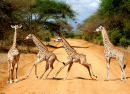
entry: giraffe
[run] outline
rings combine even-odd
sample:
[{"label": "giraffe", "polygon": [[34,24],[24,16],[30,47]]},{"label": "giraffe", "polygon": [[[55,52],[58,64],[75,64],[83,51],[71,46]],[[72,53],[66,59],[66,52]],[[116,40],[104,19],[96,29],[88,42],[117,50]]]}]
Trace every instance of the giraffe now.
[{"label": "giraffe", "polygon": [[66,61],[65,65],[62,66],[59,71],[55,74],[53,78],[55,78],[62,69],[69,64],[69,67],[65,78],[63,79],[66,80],[67,79],[69,72],[74,62],[79,62],[79,64],[80,64],[87,68],[89,72],[90,77],[93,79],[95,78],[93,77],[94,75],[97,79],[97,77],[93,72],[91,64],[88,64],[86,58],[86,56],[82,54],[77,53],[75,49],[70,46],[70,45],[64,38],[60,37],[59,38],[55,40],[55,42],[60,41],[62,42],[63,46],[64,46],[66,51],[68,55],[67,58],[67,63]]},{"label": "giraffe", "polygon": [[45,61],[46,61],[46,66],[45,70],[42,75],[41,75],[39,79],[41,79],[45,73],[49,68],[50,65],[50,70],[46,76],[43,78],[46,79],[50,73],[53,69],[53,67],[54,69],[53,64],[55,61],[56,59],[59,63],[60,62],[64,64],[64,62],[59,61],[54,53],[50,52],[47,47],[43,44],[41,40],[37,38],[34,34],[30,34],[24,39],[32,39],[35,44],[37,47],[39,51],[37,55],[38,57],[38,58],[33,64],[27,76],[28,78],[30,74],[34,66],[35,66],[35,74],[38,79],[37,70],[37,66],[40,62]]},{"label": "giraffe", "polygon": [[[124,80],[125,78],[124,82],[126,82],[125,69],[126,66],[125,61],[125,53],[121,50],[115,47],[110,40],[110,39],[107,32],[106,28],[102,26],[101,26],[97,28],[95,32],[102,32],[103,41],[104,45],[105,48],[104,53],[107,63],[107,73],[105,81],[106,79],[106,81],[109,80],[109,70],[110,62],[111,58],[115,58],[119,63],[121,71],[121,82],[123,80],[122,75],[123,72],[124,76]],[[123,58],[124,60],[124,66],[123,63]]]},{"label": "giraffe", "polygon": [[21,28],[23,26],[21,25],[11,25],[12,28],[15,28],[14,38],[13,41],[13,45],[9,51],[8,52],[8,59],[7,57],[8,65],[8,73],[9,71],[8,80],[8,84],[10,81],[10,85],[13,81],[13,75],[14,67],[16,69],[16,73],[15,82],[17,82],[17,73],[18,67],[18,63],[20,56],[20,55],[17,45],[17,38],[18,28]]}]

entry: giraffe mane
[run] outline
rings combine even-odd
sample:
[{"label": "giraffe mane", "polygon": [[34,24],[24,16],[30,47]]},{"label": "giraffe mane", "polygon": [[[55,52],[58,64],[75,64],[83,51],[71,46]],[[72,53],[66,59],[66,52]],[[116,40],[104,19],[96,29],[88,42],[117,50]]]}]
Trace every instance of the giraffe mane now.
[{"label": "giraffe mane", "polygon": [[62,37],[62,39],[64,39],[67,44],[76,52],[76,50],[65,40],[66,39]]},{"label": "giraffe mane", "polygon": [[47,49],[48,49],[43,43],[40,39],[33,34],[32,35],[36,38],[37,38],[42,45]]},{"label": "giraffe mane", "polygon": [[107,31],[105,27],[104,28],[104,29],[106,32],[108,38],[111,44],[114,46],[110,39]]}]

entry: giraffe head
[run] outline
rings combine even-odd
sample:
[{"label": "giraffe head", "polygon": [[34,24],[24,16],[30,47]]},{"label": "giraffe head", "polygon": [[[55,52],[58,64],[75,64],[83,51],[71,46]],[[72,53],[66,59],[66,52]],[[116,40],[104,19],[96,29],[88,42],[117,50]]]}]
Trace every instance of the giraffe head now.
[{"label": "giraffe head", "polygon": [[101,32],[103,30],[103,26],[101,26],[97,28],[94,32]]},{"label": "giraffe head", "polygon": [[21,25],[11,25],[12,28],[15,28],[15,30],[19,30],[17,29],[22,27],[22,25]]},{"label": "giraffe head", "polygon": [[24,40],[28,39],[32,39],[33,37],[32,33],[31,35],[30,33]]},{"label": "giraffe head", "polygon": [[60,37],[55,40],[53,41],[56,42],[62,41],[62,38]]}]

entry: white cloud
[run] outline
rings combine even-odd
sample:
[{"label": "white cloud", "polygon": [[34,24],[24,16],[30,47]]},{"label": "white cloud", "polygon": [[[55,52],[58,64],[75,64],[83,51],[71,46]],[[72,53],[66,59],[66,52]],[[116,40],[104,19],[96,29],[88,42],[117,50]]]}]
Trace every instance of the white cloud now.
[{"label": "white cloud", "polygon": [[80,15],[77,15],[76,19],[77,17],[77,22],[80,23],[91,15],[97,10],[99,6],[100,0],[63,0],[67,2],[66,3],[70,4],[72,6],[72,10],[73,9]]}]

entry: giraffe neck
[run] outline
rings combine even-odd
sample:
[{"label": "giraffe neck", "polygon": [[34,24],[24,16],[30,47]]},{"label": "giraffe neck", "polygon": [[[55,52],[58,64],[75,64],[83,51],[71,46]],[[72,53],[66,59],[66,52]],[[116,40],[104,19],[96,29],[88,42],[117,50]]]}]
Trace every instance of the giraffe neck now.
[{"label": "giraffe neck", "polygon": [[42,50],[47,51],[48,50],[47,47],[43,44],[41,40],[36,37],[36,36],[32,34],[33,36],[33,41],[38,48],[38,49],[44,51]]},{"label": "giraffe neck", "polygon": [[111,41],[110,40],[109,35],[108,37],[108,33],[105,27],[104,26],[102,32],[103,42],[106,49],[109,45],[109,47],[113,45]]},{"label": "giraffe neck", "polygon": [[66,51],[68,55],[73,55],[71,54],[76,53],[76,50],[73,49],[67,41],[63,38],[62,37],[62,41],[61,41],[63,45],[64,46]]},{"label": "giraffe neck", "polygon": [[15,28],[14,38],[13,42],[13,46],[16,47],[17,45],[17,32],[18,32]]}]

